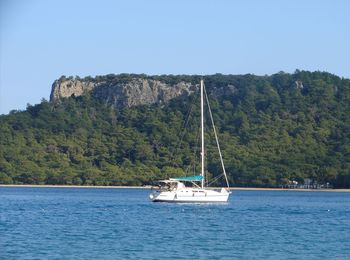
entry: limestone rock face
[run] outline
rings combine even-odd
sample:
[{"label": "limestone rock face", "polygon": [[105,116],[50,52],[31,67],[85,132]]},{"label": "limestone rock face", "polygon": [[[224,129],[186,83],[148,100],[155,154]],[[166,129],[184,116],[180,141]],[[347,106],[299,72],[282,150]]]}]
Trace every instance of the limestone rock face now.
[{"label": "limestone rock face", "polygon": [[190,83],[182,82],[172,85],[157,80],[140,78],[133,78],[123,82],[113,81],[108,81],[84,80],[71,78],[69,79],[57,80],[53,83],[50,97],[50,101],[58,102],[63,98],[74,96],[80,96],[86,92],[91,93],[96,98],[108,105],[111,105],[117,108],[121,108],[159,103],[166,103],[170,100],[179,96],[188,95],[195,91],[197,87]]},{"label": "limestone rock face", "polygon": [[50,101],[55,101],[59,100],[63,98],[74,96],[81,96],[85,91],[89,92],[95,88],[96,84],[92,82],[73,79],[68,79],[66,80],[57,80],[53,83],[51,92],[50,97]]},{"label": "limestone rock face", "polygon": [[147,79],[134,79],[129,82],[121,84],[100,86],[93,91],[93,95],[97,98],[104,101],[108,104],[110,104],[116,107],[128,107],[158,103],[166,103],[170,100],[176,97],[183,95],[188,95],[193,92],[194,88],[191,84],[182,82],[175,85],[170,85],[163,83],[159,81]]}]

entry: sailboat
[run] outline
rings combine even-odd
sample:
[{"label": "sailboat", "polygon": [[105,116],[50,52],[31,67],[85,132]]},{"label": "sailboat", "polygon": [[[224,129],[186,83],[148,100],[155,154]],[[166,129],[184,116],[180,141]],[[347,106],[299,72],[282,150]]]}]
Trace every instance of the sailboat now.
[{"label": "sailboat", "polygon": [[[205,171],[204,164],[205,166],[204,125],[204,93],[205,89],[203,79],[200,82],[201,106],[201,174],[199,175],[176,178],[171,178],[167,180],[161,180],[157,182],[158,184],[149,196],[152,202],[177,202],[182,203],[186,202],[193,203],[200,203],[205,202],[209,203],[224,202],[228,201],[230,193],[229,188],[229,184],[226,172],[215,127],[207,95],[205,95],[207,102],[209,112],[219,154],[224,177],[226,181],[227,187],[215,190],[205,186]],[[191,186],[187,186],[190,182]]]}]

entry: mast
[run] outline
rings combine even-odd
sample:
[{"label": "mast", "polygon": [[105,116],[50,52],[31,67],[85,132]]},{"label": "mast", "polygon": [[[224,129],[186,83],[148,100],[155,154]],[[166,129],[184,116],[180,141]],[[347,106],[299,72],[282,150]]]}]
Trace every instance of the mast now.
[{"label": "mast", "polygon": [[201,187],[204,188],[204,179],[205,181],[204,172],[204,134],[204,97],[203,92],[204,87],[203,84],[203,80],[202,78],[200,83],[201,101],[201,177],[202,175]]}]

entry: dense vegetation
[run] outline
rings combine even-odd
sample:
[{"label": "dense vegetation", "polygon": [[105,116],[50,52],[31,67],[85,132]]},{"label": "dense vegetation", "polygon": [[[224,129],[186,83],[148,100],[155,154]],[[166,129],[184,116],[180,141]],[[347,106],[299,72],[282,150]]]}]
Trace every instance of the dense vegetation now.
[{"label": "dense vegetation", "polygon": [[[88,94],[80,97],[64,99],[59,105],[43,100],[40,105],[28,106],[26,111],[13,111],[8,115],[0,116],[0,183],[103,185],[138,185],[150,183],[154,180],[171,176],[192,175],[194,167],[198,171],[198,142],[199,108],[198,95],[177,98],[165,105],[143,106],[120,110],[116,110],[101,103]],[[239,75],[224,75],[218,74],[204,77],[220,139],[230,183],[235,186],[248,186],[275,187],[294,179],[302,183],[305,177],[322,183],[329,182],[336,187],[350,187],[350,81],[328,73],[318,72],[297,71],[293,74],[279,73],[269,76]],[[209,142],[207,169],[210,175],[221,175],[220,163],[216,157],[214,142]],[[182,80],[198,83],[200,76],[155,76],[137,75],[141,77],[148,77],[174,84]],[[135,75],[104,75],[93,80],[107,80],[114,81],[127,80]],[[190,113],[190,121],[185,120]],[[207,137],[213,135],[207,131]]]}]

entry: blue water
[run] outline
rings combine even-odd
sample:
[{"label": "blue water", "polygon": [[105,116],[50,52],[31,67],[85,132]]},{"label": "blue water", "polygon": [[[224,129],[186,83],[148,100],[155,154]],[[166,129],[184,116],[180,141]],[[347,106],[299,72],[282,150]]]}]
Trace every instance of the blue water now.
[{"label": "blue water", "polygon": [[267,191],[233,191],[229,203],[220,205],[210,204],[177,204],[153,203],[148,200],[149,190],[135,189],[93,189],[55,188],[16,188],[2,187],[0,191],[0,259],[172,259],[346,259],[350,259],[350,193]]}]

